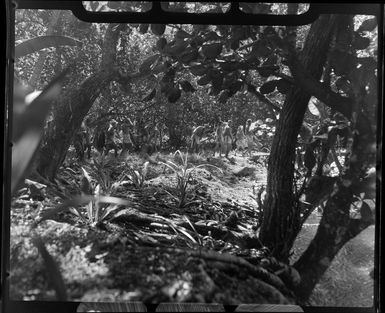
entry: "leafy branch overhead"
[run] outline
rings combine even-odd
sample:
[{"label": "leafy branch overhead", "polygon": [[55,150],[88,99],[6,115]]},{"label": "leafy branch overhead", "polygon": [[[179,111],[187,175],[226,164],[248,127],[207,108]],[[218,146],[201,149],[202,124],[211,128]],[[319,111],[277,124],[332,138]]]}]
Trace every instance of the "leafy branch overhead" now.
[{"label": "leafy branch overhead", "polygon": [[[196,85],[209,87],[209,94],[218,97],[219,103],[226,103],[228,99],[238,92],[254,92],[250,88],[250,82],[258,82],[260,94],[265,95],[271,94],[276,91],[284,95],[288,93],[293,85],[303,85],[313,95],[320,98],[328,105],[335,106],[337,98],[333,95],[334,103],[328,103],[314,84],[314,80],[306,83],[306,71],[301,64],[296,63],[298,53],[289,45],[292,35],[285,27],[270,27],[234,26],[224,25],[212,26],[196,25],[175,31],[167,25],[154,24],[142,24],[138,26],[141,33],[151,32],[155,35],[160,37],[153,48],[158,53],[147,58],[142,64],[139,71],[142,75],[159,74],[163,75],[160,84],[160,92],[164,94],[170,102],[176,102],[181,96],[183,92],[195,92],[193,85],[187,86],[185,81],[179,81],[179,73],[186,71],[196,76]],[[330,64],[335,73],[340,78],[330,88],[336,88],[342,91],[352,87],[341,81],[355,65],[356,59],[347,51],[335,49],[332,53],[330,60]],[[361,25],[354,33],[353,48],[357,50],[366,49],[370,43],[369,38],[365,36],[365,32],[372,31],[376,26],[376,18],[364,20]],[[358,63],[376,67],[376,61],[370,57],[358,58]],[[274,105],[267,98],[258,98],[274,109]],[[362,78],[361,70],[357,69],[353,75]],[[287,75],[290,71],[295,77]],[[328,87],[323,85],[323,91]]]}]

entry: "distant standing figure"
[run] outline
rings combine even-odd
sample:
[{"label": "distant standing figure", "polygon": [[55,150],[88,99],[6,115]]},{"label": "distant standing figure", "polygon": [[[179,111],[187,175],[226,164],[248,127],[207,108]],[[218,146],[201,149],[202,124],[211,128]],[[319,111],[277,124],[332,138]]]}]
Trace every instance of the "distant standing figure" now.
[{"label": "distant standing figure", "polygon": [[106,141],[104,127],[99,125],[100,126],[97,126],[95,130],[93,144],[97,151],[101,154],[103,153],[103,150],[105,146],[105,139]]},{"label": "distant standing figure", "polygon": [[247,148],[249,156],[251,156],[253,147],[254,147],[254,135],[251,129],[251,119],[248,119],[246,123],[245,135],[246,137],[247,144]]},{"label": "distant standing figure", "polygon": [[191,146],[192,152],[198,153],[200,149],[201,140],[205,133],[208,126],[206,123],[205,125],[199,126],[194,129],[191,138]]},{"label": "distant standing figure", "polygon": [[122,128],[122,150],[120,154],[121,155],[122,155],[128,151],[133,148],[133,144],[131,138],[130,131],[130,127],[128,123],[125,123]]},{"label": "distant standing figure", "polygon": [[242,150],[243,153],[245,149],[246,149],[248,145],[246,136],[245,135],[244,129],[243,125],[239,125],[237,130],[236,137],[236,142],[237,150]]},{"label": "distant standing figure", "polygon": [[224,127],[223,129],[224,123],[225,122],[219,122],[219,124],[215,132],[215,142],[216,142],[213,155],[214,157],[217,150],[219,152],[219,156],[221,157],[223,148],[223,133]]},{"label": "distant standing figure", "polygon": [[223,147],[223,151],[227,159],[228,155],[232,148],[233,137],[230,125],[229,126],[229,122],[224,122],[223,125],[223,141],[222,145]]},{"label": "distant standing figure", "polygon": [[91,157],[91,146],[89,133],[87,128],[84,122],[83,121],[80,128],[74,137],[74,145],[77,156],[80,161],[84,161],[84,154],[86,150],[87,152],[87,158],[90,159]]},{"label": "distant standing figure", "polygon": [[111,122],[106,132],[105,137],[106,137],[105,144],[105,149],[104,154],[107,155],[112,148],[114,151],[115,157],[117,157],[118,153],[118,148],[115,142],[115,134],[116,122]]}]

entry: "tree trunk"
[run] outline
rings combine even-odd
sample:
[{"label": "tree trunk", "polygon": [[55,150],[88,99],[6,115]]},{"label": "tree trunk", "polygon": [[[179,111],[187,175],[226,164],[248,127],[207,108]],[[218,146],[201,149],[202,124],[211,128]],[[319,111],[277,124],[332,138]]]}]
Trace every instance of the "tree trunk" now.
[{"label": "tree trunk", "polygon": [[297,296],[300,301],[307,301],[315,286],[327,269],[338,252],[349,240],[353,238],[366,228],[374,223],[374,216],[366,216],[361,212],[361,219],[354,219],[350,217],[350,207],[353,200],[353,193],[360,193],[362,169],[371,164],[375,164],[375,153],[372,146],[375,145],[375,139],[370,128],[370,122],[361,116],[357,126],[358,132],[354,137],[354,143],[352,156],[354,162],[349,169],[336,184],[334,193],[328,201],[315,236],[306,250],[294,265],[301,277],[301,282],[295,291]]},{"label": "tree trunk", "polygon": [[[374,182],[370,182],[369,178],[364,178],[370,167],[376,165],[376,138],[371,127],[373,123],[365,114],[361,107],[373,105],[365,101],[366,92],[365,83],[361,83],[359,77],[349,77],[355,85],[353,93],[350,98],[349,112],[344,113],[346,117],[351,117],[351,132],[347,150],[352,152],[345,158],[345,171],[334,186],[334,191],[327,203],[321,220],[315,236],[306,250],[294,265],[302,277],[300,285],[295,290],[297,296],[300,301],[307,301],[317,283],[323,275],[338,252],[346,242],[353,238],[374,222],[373,212],[367,207],[366,211],[361,209],[361,218],[350,218],[351,204],[354,200],[353,195],[365,193],[375,188]],[[348,51],[353,37],[353,17],[347,15],[339,21],[342,38],[336,38],[340,45]]]},{"label": "tree trunk", "polygon": [[178,149],[182,143],[182,135],[180,119],[179,114],[179,109],[176,103],[167,103],[166,106],[167,114],[165,119],[166,127],[168,128],[169,138],[169,145],[174,148]]},{"label": "tree trunk", "polygon": [[53,106],[53,121],[49,126],[41,148],[38,153],[36,167],[37,171],[43,176],[51,180],[55,177],[57,171],[63,162],[74,135],[79,128],[84,118],[97,98],[104,89],[108,87],[110,82],[117,78],[117,69],[115,68],[116,52],[116,47],[121,30],[125,28],[125,24],[121,24],[116,27],[116,24],[109,24],[104,37],[102,52],[101,70],[88,78],[76,89],[70,89],[63,97],[59,98]]},{"label": "tree trunk", "polygon": [[[264,245],[268,247],[278,259],[287,262],[292,245],[301,227],[301,222],[299,209],[295,202],[293,191],[294,165],[295,159],[295,150],[297,139],[311,94],[302,91],[299,87],[293,87],[286,99],[282,108],[273,142],[268,166],[267,189],[266,200],[264,206],[262,223],[260,233],[260,238]],[[316,80],[320,79],[327,54],[332,33],[337,19],[336,15],[322,15],[312,25],[306,40],[304,48],[300,56],[300,61]]]},{"label": "tree trunk", "polygon": [[113,70],[103,70],[88,78],[77,90],[71,90],[55,103],[53,109],[53,120],[54,122],[50,128],[37,157],[37,170],[42,176],[52,180],[55,176],[57,171],[64,160],[73,137],[75,133],[80,126],[84,118],[100,93],[102,89],[106,88],[112,79],[114,74]]}]

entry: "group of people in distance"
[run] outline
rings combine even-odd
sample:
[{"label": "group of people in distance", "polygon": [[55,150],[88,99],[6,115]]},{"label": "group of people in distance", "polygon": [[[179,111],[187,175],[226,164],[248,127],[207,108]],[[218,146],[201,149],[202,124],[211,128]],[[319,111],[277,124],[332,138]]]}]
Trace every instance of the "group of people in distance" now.
[{"label": "group of people in distance", "polygon": [[160,137],[160,131],[156,125],[150,129],[142,129],[140,133],[133,133],[134,126],[129,122],[125,122],[120,125],[119,126],[117,121],[113,120],[108,123],[102,123],[96,126],[92,137],[90,126],[89,128],[84,121],[79,129],[75,134],[73,142],[77,157],[80,161],[84,160],[85,152],[88,159],[91,157],[91,146],[95,147],[99,154],[106,155],[113,149],[115,157],[118,156],[118,151],[121,150],[119,155],[123,155],[134,148],[133,136],[135,136],[136,142],[142,143],[142,152],[151,153],[159,151],[161,142]]},{"label": "group of people in distance", "polygon": [[[231,127],[231,120],[227,121],[220,121],[218,126],[217,126],[214,134],[215,138],[215,145],[213,151],[214,157],[217,151],[220,157],[224,154],[227,159],[229,152],[232,150],[234,142],[236,145],[236,150],[240,151],[245,152],[250,156],[254,147],[256,143],[256,139],[254,133],[252,129],[252,120],[248,119],[246,123],[246,128],[242,125],[238,125],[237,131],[234,138]],[[210,132],[209,125],[205,124],[197,127],[194,129],[191,138],[191,150],[196,153],[202,150],[202,142],[208,138],[204,138]]]},{"label": "group of people in distance", "polygon": [[[91,159],[91,146],[94,146],[97,151],[103,155],[107,155],[112,149],[116,158],[119,151],[121,156],[134,148],[134,143],[140,143],[139,149],[143,152],[149,154],[160,151],[161,145],[161,134],[157,125],[151,127],[140,127],[141,125],[134,125],[129,121],[118,125],[117,121],[113,120],[107,123],[101,123],[96,126],[91,137],[91,130],[87,123],[83,122],[80,128],[75,134],[73,143],[78,159],[83,161],[86,153],[87,158]],[[245,126],[239,125],[235,134],[232,131],[232,121],[220,121],[214,129],[208,124],[195,127],[192,132],[191,140],[190,151],[197,153],[206,150],[212,150],[214,157],[217,152],[221,158],[223,153],[227,159],[231,150],[240,151],[244,154],[251,156],[253,148],[257,143],[252,124],[252,120],[248,119]],[[136,149],[139,146],[135,145]]]}]

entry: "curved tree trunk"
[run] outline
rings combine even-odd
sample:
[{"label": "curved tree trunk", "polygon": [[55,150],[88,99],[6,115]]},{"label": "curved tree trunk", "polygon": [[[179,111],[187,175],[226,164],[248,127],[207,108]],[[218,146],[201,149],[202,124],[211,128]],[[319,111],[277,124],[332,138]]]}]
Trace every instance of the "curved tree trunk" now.
[{"label": "curved tree trunk", "polygon": [[[295,159],[295,150],[297,139],[308,104],[310,95],[298,87],[293,87],[286,99],[282,108],[275,135],[272,145],[271,155],[268,166],[267,189],[267,194],[264,206],[263,217],[260,233],[260,239],[273,253],[278,259],[287,262],[292,245],[301,227],[301,222],[299,209],[295,202],[293,191],[294,165]],[[312,25],[306,40],[304,48],[300,56],[300,61],[308,71],[315,79],[319,80],[322,73],[334,27],[337,19],[337,15],[322,15]]]},{"label": "curved tree trunk", "polygon": [[50,134],[45,139],[37,157],[37,171],[43,176],[51,180],[55,177],[57,171],[64,160],[75,133],[80,126],[84,118],[104,87],[105,89],[112,79],[114,74],[113,70],[103,70],[88,78],[78,89],[73,90],[66,94],[54,104],[53,113],[53,122],[48,132]]},{"label": "curved tree trunk", "polygon": [[100,71],[89,77],[76,89],[70,90],[59,99],[56,102],[53,106],[53,120],[49,126],[41,148],[38,153],[36,167],[37,171],[43,176],[51,180],[55,177],[57,171],[63,162],[74,135],[79,128],[84,118],[97,98],[104,89],[108,87],[110,82],[117,78],[117,71],[115,66],[116,52],[116,47],[120,32],[124,26],[124,24],[119,25],[109,24],[104,39],[102,50],[102,59]]}]

